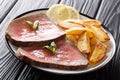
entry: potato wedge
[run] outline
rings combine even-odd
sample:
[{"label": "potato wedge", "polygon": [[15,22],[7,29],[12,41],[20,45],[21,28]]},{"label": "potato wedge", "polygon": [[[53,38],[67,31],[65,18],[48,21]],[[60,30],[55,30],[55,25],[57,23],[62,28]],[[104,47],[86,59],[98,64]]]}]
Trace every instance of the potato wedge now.
[{"label": "potato wedge", "polygon": [[66,38],[70,41],[76,46],[77,45],[77,41],[74,35],[66,35]]},{"label": "potato wedge", "polygon": [[87,30],[86,31],[90,39],[94,37],[94,34],[92,30],[89,29]]},{"label": "potato wedge", "polygon": [[107,34],[102,28],[93,27],[89,28],[92,30],[94,34],[97,38],[99,40],[103,42],[105,42],[111,39],[109,37]]},{"label": "potato wedge", "polygon": [[80,51],[81,53],[85,54],[89,54],[91,52],[90,47],[90,40],[88,34],[87,36],[87,32],[83,32],[85,33],[81,34],[78,40],[77,47]]},{"label": "potato wedge", "polygon": [[92,25],[97,27],[101,27],[101,22],[97,21],[99,20],[88,19],[87,20],[83,20],[83,24],[87,24]]},{"label": "potato wedge", "polygon": [[99,42],[94,36],[90,41],[91,53],[92,53],[94,49],[97,42]]},{"label": "potato wedge", "polygon": [[[59,21],[57,24],[58,26],[65,30],[70,29],[68,28],[79,27],[84,27],[81,22],[80,20],[76,20],[68,19],[69,20]],[[78,24],[78,22],[79,22],[79,23]]]},{"label": "potato wedge", "polygon": [[72,28],[68,30],[66,30],[66,34],[69,35],[80,35],[86,31],[87,30],[89,29],[83,28],[78,28],[74,27],[76,28]]},{"label": "potato wedge", "polygon": [[89,58],[89,62],[90,64],[94,64],[98,62],[105,57],[105,55],[107,51],[107,46],[103,43],[94,38],[94,39],[91,40],[91,50],[92,50],[90,55]]},{"label": "potato wedge", "polygon": [[63,20],[68,22],[71,23],[78,24],[84,26],[82,20],[76,19],[70,19],[66,20]]},{"label": "potato wedge", "polygon": [[109,37],[107,34],[102,28],[103,27],[98,27],[100,28],[87,24],[85,24],[85,28],[86,27],[91,30],[94,34],[95,37],[100,41],[105,42],[111,39]]},{"label": "potato wedge", "polygon": [[103,46],[107,48],[107,45],[100,41],[95,37],[93,37],[90,41],[91,52],[93,52],[93,51],[95,47],[98,42],[102,44]]}]

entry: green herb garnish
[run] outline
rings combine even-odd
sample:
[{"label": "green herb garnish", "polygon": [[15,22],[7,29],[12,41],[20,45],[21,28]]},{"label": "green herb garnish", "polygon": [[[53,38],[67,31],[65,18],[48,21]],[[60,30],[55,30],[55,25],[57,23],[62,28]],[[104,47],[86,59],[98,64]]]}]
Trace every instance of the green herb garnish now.
[{"label": "green herb garnish", "polygon": [[40,21],[36,20],[33,25],[33,29],[34,29],[38,28],[39,24],[39,22]]},{"label": "green herb garnish", "polygon": [[37,19],[36,22],[35,20],[33,24],[31,21],[26,21],[27,24],[34,29],[37,29],[40,23]]},{"label": "green herb garnish", "polygon": [[55,42],[51,42],[51,44],[49,45],[43,46],[46,48],[54,53],[55,53],[57,47],[56,46]]}]

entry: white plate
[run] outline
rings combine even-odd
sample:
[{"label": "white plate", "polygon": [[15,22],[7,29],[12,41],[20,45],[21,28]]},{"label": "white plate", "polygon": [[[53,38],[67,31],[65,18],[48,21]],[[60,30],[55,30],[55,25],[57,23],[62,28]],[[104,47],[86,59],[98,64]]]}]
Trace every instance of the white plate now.
[{"label": "white plate", "polygon": [[[30,65],[38,69],[50,72],[54,73],[63,74],[79,74],[77,73],[81,74],[79,73],[84,73],[88,72],[93,71],[102,67],[108,63],[113,57],[115,53],[116,46],[115,45],[115,41],[113,37],[110,32],[104,29],[108,34],[110,38],[110,42],[109,40],[106,44],[108,45],[108,48],[105,58],[100,61],[99,63],[92,65],[88,65],[88,67],[84,69],[78,70],[63,70],[57,69],[47,68],[43,68],[38,66]],[[29,15],[31,15],[32,12],[32,14],[35,13],[46,13],[44,12],[48,9],[37,9],[39,10],[35,10],[27,12],[22,14],[17,17],[16,18],[20,17],[26,14]],[[17,57],[15,54],[15,52],[17,49],[17,47],[13,45],[8,41],[6,39],[7,46],[12,53]],[[82,14],[81,15],[81,19],[84,19],[82,20],[86,19],[90,19],[91,18]]]}]

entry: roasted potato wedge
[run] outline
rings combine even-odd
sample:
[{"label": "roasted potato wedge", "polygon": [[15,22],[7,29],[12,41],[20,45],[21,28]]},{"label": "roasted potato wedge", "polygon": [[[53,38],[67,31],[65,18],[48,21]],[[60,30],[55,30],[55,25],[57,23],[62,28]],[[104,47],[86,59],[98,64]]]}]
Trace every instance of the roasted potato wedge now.
[{"label": "roasted potato wedge", "polygon": [[93,27],[89,28],[92,30],[95,36],[96,38],[97,36],[97,39],[103,42],[105,42],[111,39],[109,37],[107,34],[102,28]]},{"label": "roasted potato wedge", "polygon": [[90,64],[94,64],[98,62],[102,59],[103,59],[107,51],[107,46],[105,44],[94,38],[91,40],[91,54],[89,56],[89,62]]},{"label": "roasted potato wedge", "polygon": [[94,34],[92,30],[88,29],[87,31],[86,29],[87,35],[88,35],[90,39],[94,37]]},{"label": "roasted potato wedge", "polygon": [[66,35],[66,38],[70,41],[76,46],[77,44],[77,40],[74,35]]},{"label": "roasted potato wedge", "polygon": [[90,41],[91,52],[93,52],[94,49],[96,44],[98,41],[94,36]]},{"label": "roasted potato wedge", "polygon": [[69,35],[80,35],[86,31],[87,30],[89,29],[83,28],[78,28],[74,27],[76,28],[72,28],[68,30],[66,30],[66,34]]},{"label": "roasted potato wedge", "polygon": [[105,42],[111,39],[109,37],[107,34],[102,28],[103,27],[99,27],[98,29],[98,27],[87,24],[85,24],[85,28],[86,27],[92,31],[93,32],[95,37],[100,41]]},{"label": "roasted potato wedge", "polygon": [[91,52],[90,45],[90,39],[87,33],[88,32],[83,32],[85,33],[81,34],[78,40],[77,47],[80,51],[81,52],[84,54],[89,54]]},{"label": "roasted potato wedge", "polygon": [[101,22],[97,21],[99,20],[88,19],[87,20],[83,20],[83,24],[87,24],[98,27],[101,27]]},{"label": "roasted potato wedge", "polygon": [[77,28],[72,28],[68,30],[66,30],[66,34],[69,35],[81,35],[82,33],[87,32],[88,35],[91,39],[94,35],[93,31],[87,28],[79,28],[75,27]]},{"label": "roasted potato wedge", "polygon": [[83,26],[80,20],[76,20],[68,19],[69,20],[59,21],[57,24],[58,26],[65,30],[70,29],[68,28],[79,27],[77,28],[81,27],[84,27],[84,24]]}]

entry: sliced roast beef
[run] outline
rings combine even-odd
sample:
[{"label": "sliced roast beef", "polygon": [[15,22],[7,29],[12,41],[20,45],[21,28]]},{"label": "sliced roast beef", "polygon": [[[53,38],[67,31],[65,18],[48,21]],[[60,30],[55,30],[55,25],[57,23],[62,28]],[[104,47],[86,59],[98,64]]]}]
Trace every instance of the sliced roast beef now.
[{"label": "sliced roast beef", "polygon": [[59,41],[56,43],[57,47],[57,49],[55,53],[53,53],[45,48],[41,47],[24,47],[20,48],[17,50],[16,55],[22,60],[33,65],[40,66],[40,67],[55,68],[61,69],[72,70],[77,70],[83,68],[85,68],[87,66],[88,62],[87,58],[82,55],[74,46],[67,41],[63,40]]},{"label": "sliced roast beef", "polygon": [[[51,41],[55,41],[55,42],[59,40],[60,38],[60,40],[65,38],[65,32],[63,31],[58,27],[43,13],[33,13],[35,14],[27,15],[26,15],[22,17],[18,18],[14,20],[9,24],[7,29],[6,32],[6,36],[9,41],[16,46],[38,46],[47,44],[51,42]],[[26,22],[26,21],[30,21],[32,22],[36,21],[37,19],[40,23],[39,27],[37,27],[39,28],[35,30],[30,27]]]}]

